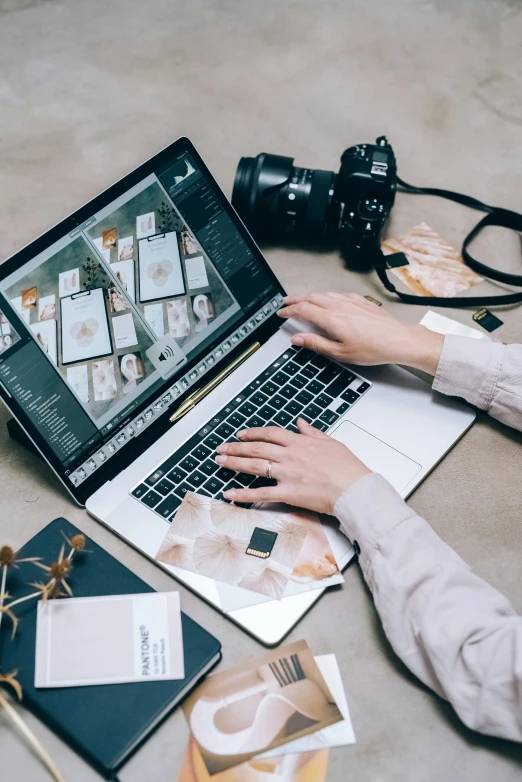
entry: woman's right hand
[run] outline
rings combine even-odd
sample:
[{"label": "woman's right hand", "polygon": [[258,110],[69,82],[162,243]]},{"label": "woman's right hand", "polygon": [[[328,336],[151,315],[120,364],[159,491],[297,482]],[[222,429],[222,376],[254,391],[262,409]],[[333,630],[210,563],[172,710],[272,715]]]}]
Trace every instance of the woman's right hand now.
[{"label": "woman's right hand", "polygon": [[342,294],[330,292],[285,297],[285,306],[277,314],[283,318],[295,318],[306,321],[320,329],[326,336],[308,332],[300,332],[292,337],[292,343],[326,355],[338,361],[368,366],[388,363],[403,364],[435,375],[444,340],[444,336],[431,331],[420,325],[404,323],[388,313],[382,308],[355,293]]}]

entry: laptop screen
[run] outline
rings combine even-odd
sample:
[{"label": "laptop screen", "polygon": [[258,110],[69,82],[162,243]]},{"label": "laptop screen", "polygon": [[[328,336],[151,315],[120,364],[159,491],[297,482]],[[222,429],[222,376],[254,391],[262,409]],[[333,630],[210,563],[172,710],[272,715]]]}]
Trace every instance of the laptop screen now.
[{"label": "laptop screen", "polygon": [[31,436],[37,432],[37,445],[72,490],[86,482],[149,427],[218,364],[250,337],[282,304],[282,288],[189,141],[182,138],[0,267],[0,388],[7,403]]}]

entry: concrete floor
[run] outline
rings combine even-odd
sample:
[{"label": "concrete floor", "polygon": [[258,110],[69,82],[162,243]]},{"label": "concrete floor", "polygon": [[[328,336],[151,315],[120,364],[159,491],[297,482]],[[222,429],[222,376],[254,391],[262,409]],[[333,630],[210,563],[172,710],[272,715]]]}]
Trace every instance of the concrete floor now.
[{"label": "concrete floor", "polygon": [[[0,0],[0,259],[7,256],[181,134],[191,137],[228,194],[239,156],[266,151],[295,156],[299,164],[334,169],[344,147],[386,133],[394,145],[402,177],[414,183],[459,189],[499,205],[520,209],[522,172],[522,3],[518,0],[195,0],[48,0]],[[358,739],[357,746],[332,752],[328,779],[370,782],[481,782],[520,779],[521,755],[518,747],[481,739],[462,729],[447,707],[415,683],[395,661],[383,637],[357,568],[349,569],[345,588],[326,597],[291,636],[306,638],[316,653],[338,653]],[[519,490],[520,439],[482,420],[415,494],[412,502],[480,573],[501,588],[522,611],[520,565],[521,529],[516,525],[522,500]],[[4,436],[5,411],[0,410],[0,530],[3,541],[20,544],[55,516],[66,515],[159,589],[173,588],[174,582],[71,505],[49,471]],[[268,259],[289,291],[329,287],[364,289],[384,298],[372,281],[348,275],[336,253],[303,255],[282,248],[269,251]],[[175,780],[188,731],[178,711],[137,754],[121,775],[123,782]],[[450,204],[405,196],[397,201],[389,234],[425,220],[457,246],[477,216]],[[42,782],[48,777],[0,713],[0,779]],[[183,589],[183,608],[223,639],[227,665],[259,651],[260,647]],[[91,782],[99,777],[44,727],[29,716],[32,726],[74,782]],[[516,240],[496,232],[482,242],[484,257],[514,271],[520,264]],[[507,313],[500,339],[522,341],[521,311]],[[496,482],[511,479],[511,494],[500,495]],[[420,317],[417,309],[392,307],[412,319]],[[331,616],[348,617],[339,628]],[[470,312],[457,315],[471,325]]]}]

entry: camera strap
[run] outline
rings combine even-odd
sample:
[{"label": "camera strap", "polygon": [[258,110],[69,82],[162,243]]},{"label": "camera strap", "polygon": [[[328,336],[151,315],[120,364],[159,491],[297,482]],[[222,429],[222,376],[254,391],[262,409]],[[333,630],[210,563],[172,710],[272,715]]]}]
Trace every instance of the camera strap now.
[{"label": "camera strap", "polygon": [[[522,214],[504,208],[491,206],[469,196],[452,191],[435,188],[416,188],[397,177],[398,191],[405,193],[431,195],[438,196],[487,213],[465,238],[462,248],[462,257],[467,266],[482,276],[507,285],[522,287],[522,275],[509,274],[489,267],[473,258],[468,249],[470,244],[485,227],[492,226],[504,227],[522,233]],[[380,257],[375,264],[375,270],[385,288],[406,303],[452,307],[460,306],[476,307],[506,305],[522,302],[522,291],[492,296],[456,297],[444,298],[429,296],[418,296],[401,292],[393,284],[388,277],[386,256],[381,252]]]}]

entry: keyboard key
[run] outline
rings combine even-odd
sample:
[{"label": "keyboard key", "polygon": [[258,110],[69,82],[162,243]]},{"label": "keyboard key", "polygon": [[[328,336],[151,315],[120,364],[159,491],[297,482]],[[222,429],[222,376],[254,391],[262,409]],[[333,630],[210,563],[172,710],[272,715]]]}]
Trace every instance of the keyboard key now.
[{"label": "keyboard key", "polygon": [[304,406],[299,404],[294,400],[290,401],[284,409],[294,417],[298,415],[302,411]]},{"label": "keyboard key", "polygon": [[274,421],[281,426],[284,427],[290,422],[294,416],[284,410],[282,410],[274,417]]},{"label": "keyboard key", "polygon": [[312,402],[302,413],[311,419],[316,419],[322,412],[320,407]]},{"label": "keyboard key", "polygon": [[336,412],[340,415],[342,415],[350,406],[347,402],[343,402],[336,410]]},{"label": "keyboard key", "polygon": [[361,394],[367,390],[370,386],[370,384],[366,382],[364,382],[357,388],[357,392],[360,394]]},{"label": "keyboard key", "polygon": [[327,424],[324,423],[319,420],[316,420],[316,421],[312,423],[312,426],[320,431],[325,431],[329,428]]},{"label": "keyboard key", "polygon": [[304,349],[302,349],[293,356],[292,360],[302,366],[306,364],[312,359],[314,358],[315,354],[311,351]]},{"label": "keyboard key", "polygon": [[299,389],[301,389],[307,384],[308,380],[307,378],[302,376],[300,372],[299,374],[294,376],[290,381],[292,385]]},{"label": "keyboard key", "polygon": [[311,381],[307,387],[307,390],[315,396],[321,393],[324,389],[324,385],[321,383],[316,379],[316,380]]},{"label": "keyboard key", "polygon": [[244,397],[239,396],[230,402],[220,411],[220,415],[222,415],[224,419],[231,414],[242,401],[243,401]]},{"label": "keyboard key", "polygon": [[266,422],[263,419],[256,415],[254,415],[247,421],[245,425],[245,429],[251,428],[255,428],[264,427]]},{"label": "keyboard key", "polygon": [[325,408],[329,406],[329,405],[333,400],[334,399],[326,394],[322,393],[314,400],[314,402],[324,409]]},{"label": "keyboard key", "polygon": [[269,378],[269,374],[267,374],[266,378],[261,377],[261,376],[257,378],[248,385],[243,391],[245,396],[249,396],[257,391],[264,381],[264,380]]},{"label": "keyboard key", "polygon": [[279,395],[276,395],[270,399],[270,405],[276,409],[279,410],[283,408],[286,405],[287,401],[285,398]]},{"label": "keyboard key", "polygon": [[175,467],[168,475],[169,480],[175,484],[179,484],[185,479],[187,474],[185,470],[184,470],[179,467]]},{"label": "keyboard key", "polygon": [[265,394],[269,397],[278,392],[278,386],[274,385],[273,381],[269,381],[262,386],[261,391],[261,392]]},{"label": "keyboard key", "polygon": [[162,496],[154,490],[151,490],[140,499],[146,505],[151,508],[153,508],[162,500]]},{"label": "keyboard key", "polygon": [[171,492],[174,488],[174,484],[168,479],[165,478],[155,485],[155,491],[159,492],[163,496],[165,496]]},{"label": "keyboard key", "polygon": [[228,485],[227,484],[223,490],[223,493],[229,490],[234,489],[241,489],[242,487],[237,481],[233,480]]},{"label": "keyboard key", "polygon": [[275,486],[278,482],[273,479],[269,479],[265,477],[257,477],[254,481],[249,487],[251,489],[255,489],[263,487]]},{"label": "keyboard key", "polygon": [[306,405],[310,403],[314,399],[314,395],[307,390],[302,390],[294,399],[301,404]]},{"label": "keyboard key", "polygon": [[299,431],[298,427],[294,424],[292,423],[286,427],[287,430],[292,432],[295,433],[299,433]]},{"label": "keyboard key", "polygon": [[314,378],[317,374],[318,375],[320,370],[310,364],[302,368],[301,373],[304,376],[310,379]]},{"label": "keyboard key", "polygon": [[287,374],[281,371],[280,371],[273,376],[272,381],[280,387],[286,384],[290,378]]},{"label": "keyboard key", "polygon": [[235,477],[235,480],[243,486],[247,486],[251,483],[252,483],[255,478],[255,476],[253,475],[249,475],[245,473],[237,473]]},{"label": "keyboard key", "polygon": [[222,481],[217,479],[215,475],[213,477],[206,481],[202,488],[207,491],[211,494],[215,494],[221,490],[224,485]]},{"label": "keyboard key", "polygon": [[339,375],[341,371],[340,367],[330,362],[320,373],[317,377],[318,382],[328,385]]},{"label": "keyboard key", "polygon": [[190,485],[196,488],[204,484],[207,478],[208,477],[199,471],[195,471],[190,475],[188,476],[187,481]]},{"label": "keyboard key", "polygon": [[214,451],[217,447],[219,445],[223,442],[223,438],[219,437],[214,433],[204,440],[204,445],[212,451]]},{"label": "keyboard key", "polygon": [[300,365],[292,361],[290,361],[284,366],[284,371],[292,376],[296,374],[300,371]]},{"label": "keyboard key", "polygon": [[329,359],[322,355],[316,354],[310,359],[310,363],[315,367],[322,369],[329,364]]},{"label": "keyboard key", "polygon": [[243,425],[246,420],[246,417],[242,415],[237,411],[227,418],[227,423],[231,424],[235,429],[239,428]]},{"label": "keyboard key", "polygon": [[212,452],[212,451],[202,444],[201,444],[192,452],[192,456],[200,462],[206,459]]},{"label": "keyboard key", "polygon": [[223,422],[216,430],[216,434],[226,439],[234,432],[234,428],[226,422]]},{"label": "keyboard key", "polygon": [[200,495],[204,496],[211,497],[211,494],[207,491],[204,489],[200,487],[198,487],[196,491],[197,494]]},{"label": "keyboard key", "polygon": [[164,473],[163,469],[159,468],[145,480],[145,484],[146,483],[150,486],[152,486],[163,477]]},{"label": "keyboard key", "polygon": [[346,377],[343,371],[331,384],[326,387],[325,392],[327,394],[334,398],[340,396],[350,383],[350,379]]},{"label": "keyboard key", "polygon": [[354,391],[350,389],[348,389],[343,393],[341,395],[341,399],[342,399],[350,404],[352,404],[359,399],[359,394]]},{"label": "keyboard key", "polygon": [[199,466],[199,470],[204,473],[207,477],[213,475],[217,470],[219,465],[214,461],[212,459],[208,459]]},{"label": "keyboard key", "polygon": [[164,518],[169,518],[179,506],[182,501],[179,497],[174,494],[170,494],[155,508],[156,512]]},{"label": "keyboard key", "polygon": [[187,456],[180,464],[180,467],[187,472],[192,472],[198,465],[198,461],[191,456]]},{"label": "keyboard key", "polygon": [[247,417],[249,417],[256,412],[256,408],[249,400],[242,405],[238,408],[237,412]]},{"label": "keyboard key", "polygon": [[250,399],[251,403],[257,405],[255,406],[260,407],[266,403],[268,399],[268,396],[259,391],[258,390]]},{"label": "keyboard key", "polygon": [[279,390],[279,394],[287,399],[290,399],[294,397],[297,393],[297,388],[296,388],[289,384],[288,384]]},{"label": "keyboard key", "polygon": [[235,473],[234,471],[227,468],[221,467],[218,471],[214,477],[220,481],[226,482],[231,480],[234,477]]},{"label": "keyboard key", "polygon": [[149,491],[149,487],[145,484],[141,484],[138,486],[131,492],[133,496],[137,497],[135,498],[140,498]]},{"label": "keyboard key", "polygon": [[257,415],[262,418],[266,421],[270,420],[276,413],[275,409],[269,405],[265,405],[257,411]]},{"label": "keyboard key", "polygon": [[319,416],[319,421],[326,423],[327,425],[331,425],[340,417],[336,413],[330,410],[326,410]]},{"label": "keyboard key", "polygon": [[187,493],[188,492],[192,492],[194,489],[187,483],[181,483],[180,485],[175,488],[174,492],[179,498],[183,499]]}]

